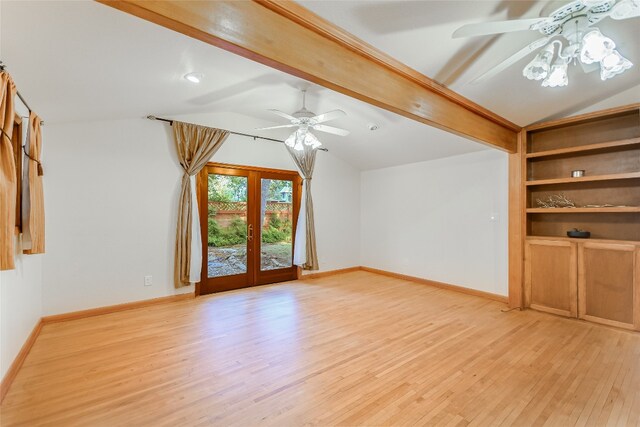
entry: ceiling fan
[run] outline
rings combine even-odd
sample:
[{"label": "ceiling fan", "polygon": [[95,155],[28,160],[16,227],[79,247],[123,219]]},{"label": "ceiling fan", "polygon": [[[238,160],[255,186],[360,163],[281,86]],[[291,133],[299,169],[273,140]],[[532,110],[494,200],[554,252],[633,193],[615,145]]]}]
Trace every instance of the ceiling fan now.
[{"label": "ceiling fan", "polygon": [[[548,17],[469,24],[458,28],[453,34],[454,38],[496,34],[526,30],[539,31],[543,37],[531,43],[475,79],[474,84],[491,78],[536,50],[541,49],[537,56],[524,68],[523,75],[531,80],[542,80],[542,86],[554,87],[568,85],[567,69],[569,62],[580,63],[585,73],[597,70],[599,64],[601,80],[606,80],[629,69],[633,64],[619,53],[613,40],[603,35],[598,28],[593,26],[608,16],[616,21],[640,16],[640,0],[574,0],[552,12]],[[552,63],[556,46],[558,47],[556,60]]]},{"label": "ceiling fan", "polygon": [[314,148],[318,148],[321,144],[317,137],[311,133],[311,130],[315,130],[336,135],[343,136],[349,135],[350,132],[344,129],[325,125],[323,123],[345,116],[345,112],[339,109],[318,115],[306,109],[306,90],[302,90],[302,108],[291,115],[275,109],[267,110],[290,121],[290,124],[258,128],[255,130],[265,130],[294,127],[299,128],[285,140],[285,144],[297,150],[303,150],[305,145]]}]

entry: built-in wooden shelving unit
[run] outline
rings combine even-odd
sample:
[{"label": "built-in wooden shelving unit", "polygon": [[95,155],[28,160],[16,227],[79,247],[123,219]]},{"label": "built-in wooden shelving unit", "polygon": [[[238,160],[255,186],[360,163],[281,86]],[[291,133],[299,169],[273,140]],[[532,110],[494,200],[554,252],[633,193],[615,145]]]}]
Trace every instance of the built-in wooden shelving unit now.
[{"label": "built-in wooden shelving unit", "polygon": [[[565,316],[572,317],[640,331],[640,103],[629,106],[528,126],[521,134],[519,190],[524,200],[520,202],[524,254],[521,260],[524,266],[522,289],[524,306]],[[548,202],[550,197],[562,195],[577,207],[542,207],[537,201]],[[588,231],[592,234],[588,239],[568,238],[567,231],[575,228]],[[585,170],[584,177],[571,177],[573,170]]]},{"label": "built-in wooden shelving unit", "polygon": [[[583,229],[591,232],[592,238],[632,241],[640,241],[640,107],[636,105],[536,125],[525,128],[523,162],[524,193],[527,199],[524,208],[527,236],[566,237],[566,232],[573,228]],[[562,195],[575,203],[576,208],[545,208],[538,205],[537,200],[545,200],[554,195]],[[581,177],[571,177],[572,170],[585,170],[585,175]],[[588,205],[612,205],[612,207],[583,207]]]}]

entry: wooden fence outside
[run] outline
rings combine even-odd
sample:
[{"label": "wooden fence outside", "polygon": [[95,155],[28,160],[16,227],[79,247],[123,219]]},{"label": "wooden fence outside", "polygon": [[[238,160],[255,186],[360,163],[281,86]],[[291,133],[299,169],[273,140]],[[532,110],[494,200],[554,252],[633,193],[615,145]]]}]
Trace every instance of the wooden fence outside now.
[{"label": "wooden fence outside", "polygon": [[[227,202],[209,201],[210,213],[212,208],[214,213],[209,215],[209,217],[215,219],[220,227],[227,227],[235,218],[239,218],[246,222],[246,212],[247,214],[246,202]],[[293,207],[291,202],[283,202],[269,201],[266,205],[266,212],[263,227],[267,226],[270,218],[276,215],[282,221],[292,221]]]}]

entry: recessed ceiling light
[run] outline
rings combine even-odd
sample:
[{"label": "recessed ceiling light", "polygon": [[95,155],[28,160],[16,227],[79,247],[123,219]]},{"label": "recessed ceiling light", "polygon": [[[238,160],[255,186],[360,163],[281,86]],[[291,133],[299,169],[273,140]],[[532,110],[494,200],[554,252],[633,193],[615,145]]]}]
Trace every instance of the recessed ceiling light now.
[{"label": "recessed ceiling light", "polygon": [[184,78],[190,82],[195,83],[200,83],[203,77],[203,74],[201,73],[197,73],[193,72],[184,75]]}]

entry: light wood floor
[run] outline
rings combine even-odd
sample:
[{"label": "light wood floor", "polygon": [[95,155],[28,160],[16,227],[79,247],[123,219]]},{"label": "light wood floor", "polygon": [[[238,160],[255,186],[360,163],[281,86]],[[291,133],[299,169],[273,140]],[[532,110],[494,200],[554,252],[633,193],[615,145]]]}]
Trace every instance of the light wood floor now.
[{"label": "light wood floor", "polygon": [[605,425],[634,426],[640,424],[640,334],[529,311],[501,313],[502,303],[364,272],[355,272],[327,278],[267,286],[45,326],[2,405],[2,426],[19,425],[161,426],[232,425],[240,426],[365,425]]}]

